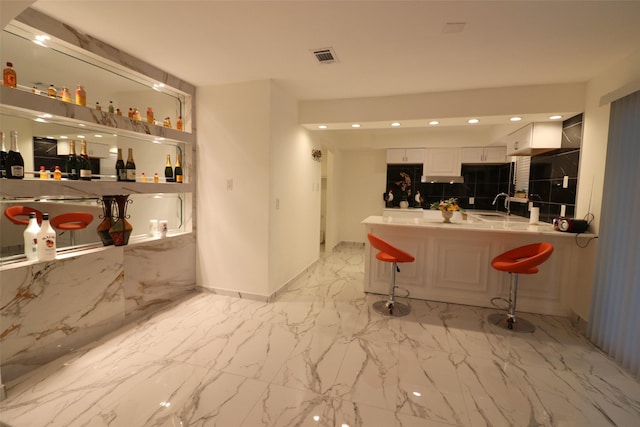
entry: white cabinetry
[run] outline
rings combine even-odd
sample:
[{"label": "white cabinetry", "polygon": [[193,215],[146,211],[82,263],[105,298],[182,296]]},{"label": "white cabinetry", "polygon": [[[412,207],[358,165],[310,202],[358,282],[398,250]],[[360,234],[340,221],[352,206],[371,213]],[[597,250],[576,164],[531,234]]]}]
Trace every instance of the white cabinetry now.
[{"label": "white cabinetry", "polygon": [[497,163],[495,164],[506,163],[506,147],[499,146],[501,147],[470,147],[462,148],[461,153],[461,164],[467,164]]},{"label": "white cabinetry", "polygon": [[536,122],[528,125],[512,133],[507,136],[507,155],[512,156],[529,156],[538,154],[555,149],[560,148],[562,139],[562,122]]},{"label": "white cabinetry", "polygon": [[399,149],[387,149],[387,164],[424,164],[425,149],[419,148],[403,148]]},{"label": "white cabinetry", "polygon": [[423,171],[423,175],[428,176],[457,176],[461,175],[460,148],[428,148],[426,151],[424,166]]}]

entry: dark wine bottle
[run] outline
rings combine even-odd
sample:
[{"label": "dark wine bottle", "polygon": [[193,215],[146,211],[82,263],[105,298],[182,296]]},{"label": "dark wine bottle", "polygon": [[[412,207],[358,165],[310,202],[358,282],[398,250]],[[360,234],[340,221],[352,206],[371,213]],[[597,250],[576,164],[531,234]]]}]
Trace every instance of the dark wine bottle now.
[{"label": "dark wine bottle", "polygon": [[80,180],[86,180],[90,181],[92,177],[91,163],[88,156],[87,151],[87,142],[83,139],[81,142],[80,166]]},{"label": "dark wine bottle", "polygon": [[165,173],[166,182],[174,182],[172,165],[170,159],[170,154],[167,154],[164,175]]},{"label": "dark wine bottle", "polygon": [[69,150],[69,155],[66,162],[65,169],[67,176],[69,180],[79,180],[79,171],[80,167],[79,164],[79,160],[76,154],[75,141],[71,139],[69,147],[70,151]]},{"label": "dark wine bottle", "polygon": [[126,170],[126,181],[131,182],[135,182],[136,180],[136,167],[135,162],[133,158],[133,155],[132,148],[128,148],[128,156],[127,161],[125,166]]},{"label": "dark wine bottle", "polygon": [[123,159],[122,153],[122,149],[118,147],[117,154],[117,159],[115,167],[116,169],[117,181],[127,181],[125,165]]},{"label": "dark wine bottle", "polygon": [[180,155],[178,152],[176,155],[176,162],[174,172],[175,178],[175,182],[178,183],[182,183],[183,181],[183,172],[180,161]]},{"label": "dark wine bottle", "polygon": [[6,177],[10,179],[24,179],[24,161],[22,156],[19,151],[17,142],[18,138],[17,131],[13,130],[10,133],[11,142],[10,149],[8,153],[5,161],[6,173]]},{"label": "dark wine bottle", "polygon": [[6,158],[7,154],[5,146],[5,137],[4,132],[0,132],[0,141],[1,145],[0,156],[0,178],[6,178]]}]

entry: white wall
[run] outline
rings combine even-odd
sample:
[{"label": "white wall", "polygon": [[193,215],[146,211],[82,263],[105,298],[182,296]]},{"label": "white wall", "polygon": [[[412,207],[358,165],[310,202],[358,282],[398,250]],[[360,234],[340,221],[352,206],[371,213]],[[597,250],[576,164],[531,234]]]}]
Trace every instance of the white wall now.
[{"label": "white wall", "polygon": [[[270,180],[269,171],[270,149],[269,145],[270,125],[270,83],[266,80],[228,85],[198,88],[196,97],[198,130],[196,155],[197,247],[196,274],[199,286],[264,295],[268,295],[269,203]],[[227,190],[227,180],[233,180],[233,190]]]},{"label": "white wall", "polygon": [[272,82],[271,89],[270,176],[269,221],[269,292],[273,293],[318,259],[319,251],[321,163],[314,160],[311,154],[314,143],[308,131],[298,125],[297,101]]},{"label": "white wall", "polygon": [[365,227],[360,222],[367,217],[373,215],[381,215],[384,207],[383,195],[386,184],[386,150],[370,150],[366,151],[342,151],[340,169],[337,175],[337,184],[340,188],[339,223],[339,241],[358,242],[364,243],[366,239]]},{"label": "white wall", "polygon": [[[199,286],[237,292],[254,297],[268,297],[319,258],[320,201],[320,163],[312,160],[311,151],[314,144],[310,134],[297,124],[297,102],[271,81],[257,81],[201,88],[197,92],[197,198],[197,282]],[[227,189],[228,180],[233,180],[233,189]]]}]

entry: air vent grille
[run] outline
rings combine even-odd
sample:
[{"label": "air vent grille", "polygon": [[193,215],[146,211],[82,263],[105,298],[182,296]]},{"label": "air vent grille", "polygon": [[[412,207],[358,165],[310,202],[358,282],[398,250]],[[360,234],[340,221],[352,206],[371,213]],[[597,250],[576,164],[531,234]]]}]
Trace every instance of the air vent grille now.
[{"label": "air vent grille", "polygon": [[318,62],[325,64],[337,62],[337,57],[335,53],[332,48],[324,48],[322,49],[318,49],[312,51]]}]

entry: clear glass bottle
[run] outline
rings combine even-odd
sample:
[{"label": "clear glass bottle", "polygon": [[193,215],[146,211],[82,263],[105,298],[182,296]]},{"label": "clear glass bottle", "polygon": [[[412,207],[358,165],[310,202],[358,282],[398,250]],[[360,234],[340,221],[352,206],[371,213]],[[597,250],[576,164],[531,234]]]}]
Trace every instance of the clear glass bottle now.
[{"label": "clear glass bottle", "polygon": [[83,86],[79,85],[78,85],[75,91],[75,101],[76,105],[85,106],[86,106],[86,92]]},{"label": "clear glass bottle", "polygon": [[45,180],[49,178],[49,176],[48,172],[45,168],[45,166],[40,166],[39,174],[39,178],[42,180]]},{"label": "clear glass bottle", "polygon": [[153,124],[155,123],[154,118],[154,113],[151,107],[148,107],[147,111],[146,112],[146,117],[147,123]]},{"label": "clear glass bottle", "polygon": [[180,131],[183,131],[183,121],[181,115],[179,115],[177,121],[176,125],[176,129]]},{"label": "clear glass bottle", "polygon": [[114,102],[110,100],[108,106],[108,112],[112,114],[115,112],[115,108],[113,103]]},{"label": "clear glass bottle", "polygon": [[71,103],[72,101],[71,95],[68,88],[64,87],[63,87],[60,93],[60,98],[61,96],[62,101],[66,102]]},{"label": "clear glass bottle", "polygon": [[37,235],[37,249],[38,259],[41,261],[45,261],[54,260],[56,256],[56,234],[49,221],[49,213],[43,213],[43,218],[41,227]]},{"label": "clear glass bottle", "polygon": [[38,234],[40,230],[37,220],[36,214],[37,213],[33,212],[29,214],[29,221],[27,227],[23,233],[24,239],[24,251],[25,255],[28,260],[34,260],[38,259],[38,250],[37,246],[38,240]]},{"label": "clear glass bottle", "polygon": [[62,173],[59,166],[55,166],[54,172],[53,175],[54,180],[60,181],[62,178]]},{"label": "clear glass bottle", "polygon": [[14,69],[13,68],[13,64],[10,62],[6,62],[6,68],[4,68],[3,73],[3,85],[9,87],[15,88],[17,85],[17,75]]},{"label": "clear glass bottle", "polygon": [[57,96],[57,90],[53,84],[50,84],[50,85],[47,90],[47,96],[52,98],[56,98]]}]

